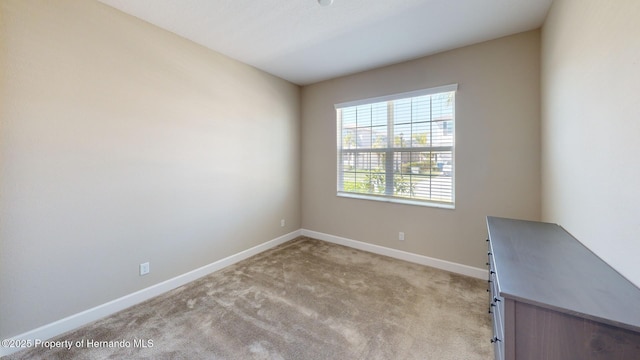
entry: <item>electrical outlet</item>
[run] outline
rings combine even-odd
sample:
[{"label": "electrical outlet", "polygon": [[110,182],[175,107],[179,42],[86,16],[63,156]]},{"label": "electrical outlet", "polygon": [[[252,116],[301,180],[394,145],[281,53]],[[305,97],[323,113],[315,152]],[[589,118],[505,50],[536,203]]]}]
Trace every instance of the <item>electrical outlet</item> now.
[{"label": "electrical outlet", "polygon": [[148,274],[150,271],[150,266],[149,262],[145,262],[145,263],[140,264],[139,268],[140,276],[142,276]]},{"label": "electrical outlet", "polygon": [[399,232],[399,236],[398,239],[402,241],[406,240],[405,239],[405,235],[404,232]]},{"label": "electrical outlet", "polygon": [[281,219],[280,224],[281,227],[284,227],[285,225],[285,219]]}]

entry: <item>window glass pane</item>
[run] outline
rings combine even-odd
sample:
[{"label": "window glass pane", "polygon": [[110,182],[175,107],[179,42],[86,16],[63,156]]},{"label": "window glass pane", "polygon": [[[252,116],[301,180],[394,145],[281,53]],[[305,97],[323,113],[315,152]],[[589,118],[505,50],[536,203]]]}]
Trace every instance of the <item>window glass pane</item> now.
[{"label": "window glass pane", "polygon": [[357,148],[360,149],[370,149],[372,145],[372,131],[370,127],[367,127],[363,128],[359,128],[357,129],[356,138]]},{"label": "window glass pane", "polygon": [[429,121],[430,119],[430,106],[431,96],[423,96],[417,97],[412,99],[412,122],[416,122]]},{"label": "window glass pane", "polygon": [[359,171],[367,171],[371,169],[371,154],[369,153],[358,153],[356,159],[356,170]]},{"label": "window glass pane", "polygon": [[433,128],[432,136],[433,146],[453,146],[453,137],[452,120],[441,120],[433,122],[432,130]]},{"label": "window glass pane", "polygon": [[431,184],[431,176],[425,175],[418,175],[412,175],[412,180],[414,195],[417,198],[430,198]]},{"label": "window glass pane", "polygon": [[375,148],[386,148],[387,146],[387,126],[377,126],[372,128],[372,147]]},{"label": "window glass pane", "polygon": [[436,165],[433,159],[434,157],[432,152],[411,152],[411,158],[410,163],[407,164],[408,169],[407,173],[414,175],[425,174],[427,175],[432,174],[433,170]]},{"label": "window glass pane", "polygon": [[347,108],[341,109],[340,113],[342,118],[342,127],[345,128],[352,128],[356,126],[356,108],[354,107],[350,107],[352,108]]},{"label": "window glass pane", "polygon": [[371,112],[372,118],[372,125],[375,126],[387,125],[387,102],[378,103],[372,104],[372,108]]},{"label": "window glass pane", "polygon": [[368,180],[368,174],[364,173],[356,173],[355,185],[355,189],[357,192],[366,193],[370,192],[370,188]]},{"label": "window glass pane", "polygon": [[411,180],[411,176],[404,174],[395,174],[394,177],[394,195],[397,196],[408,198],[412,197],[415,193],[415,184],[413,184]]},{"label": "window glass pane", "polygon": [[385,185],[386,187],[385,178],[385,174],[383,173],[377,172],[373,172],[368,175],[368,176],[367,180],[370,188],[370,191],[375,194],[384,194],[385,192]]},{"label": "window glass pane", "polygon": [[394,167],[393,172],[396,174],[409,174],[410,170],[409,165],[410,167],[411,153],[409,152],[394,152],[393,159]]},{"label": "window glass pane", "polygon": [[341,161],[342,171],[344,172],[353,171],[355,168],[355,163],[354,154],[352,153],[344,153],[343,152]]},{"label": "window glass pane", "polygon": [[343,172],[343,190],[346,191],[350,191],[355,188],[355,172]]},{"label": "window glass pane", "polygon": [[418,123],[412,123],[412,147],[426,147],[431,145],[430,132],[431,122],[422,122]]},{"label": "window glass pane", "polygon": [[435,174],[447,177],[451,177],[453,169],[453,156],[451,151],[440,151],[432,153],[432,162],[436,166],[431,168]]},{"label": "window glass pane", "polygon": [[344,128],[343,126],[342,135],[342,148],[345,149],[352,149],[356,147],[356,130],[353,128]]},{"label": "window glass pane", "polygon": [[371,170],[374,171],[379,172],[383,172],[384,174],[385,169],[386,153],[382,152],[373,152],[375,153],[371,153]]},{"label": "window glass pane", "polygon": [[431,179],[431,191],[430,195],[431,199],[438,201],[450,201],[452,194],[452,177],[435,177]]},{"label": "window glass pane", "polygon": [[453,117],[453,92],[432,95],[432,120],[439,120]]},{"label": "window glass pane", "polygon": [[410,124],[396,125],[394,127],[394,142],[393,146],[398,148],[411,147],[411,124]]},{"label": "window glass pane", "polygon": [[400,166],[396,169],[396,173],[411,175],[413,172],[417,170],[412,162],[412,158],[414,157],[412,152],[395,152],[395,158],[399,165]]},{"label": "window glass pane", "polygon": [[360,127],[370,127],[371,125],[371,105],[361,105],[363,106],[359,106],[356,108],[357,116],[357,126]]},{"label": "window glass pane", "polygon": [[393,101],[393,118],[394,124],[406,124],[411,122],[411,98],[407,99],[402,99]]}]

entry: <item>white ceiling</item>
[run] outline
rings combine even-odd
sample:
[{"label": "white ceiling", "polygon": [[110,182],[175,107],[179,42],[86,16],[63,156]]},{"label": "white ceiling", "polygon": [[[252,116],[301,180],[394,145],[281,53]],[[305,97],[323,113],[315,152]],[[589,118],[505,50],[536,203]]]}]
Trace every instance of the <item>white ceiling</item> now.
[{"label": "white ceiling", "polygon": [[335,0],[332,6],[321,7],[316,0],[98,0],[106,4],[228,56],[300,85],[304,85],[340,76],[412,59],[537,28],[542,25],[552,0]]}]

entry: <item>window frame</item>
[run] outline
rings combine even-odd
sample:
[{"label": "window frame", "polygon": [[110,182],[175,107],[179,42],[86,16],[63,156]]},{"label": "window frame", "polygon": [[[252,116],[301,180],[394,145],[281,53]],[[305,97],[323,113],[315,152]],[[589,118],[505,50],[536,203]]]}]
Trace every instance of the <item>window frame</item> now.
[{"label": "window frame", "polygon": [[[342,197],[414,205],[450,209],[455,209],[455,157],[456,117],[455,112],[456,104],[455,100],[458,84],[451,84],[431,88],[382,96],[335,104],[336,116],[337,156],[337,182],[337,196]],[[451,146],[419,146],[400,147],[392,144],[388,135],[386,147],[376,148],[371,144],[369,148],[359,149],[343,149],[343,136],[342,109],[365,105],[372,105],[378,103],[395,101],[436,94],[454,92],[452,111],[451,127],[445,126],[443,121],[443,131],[451,131]],[[440,201],[432,199],[423,199],[393,195],[394,190],[389,188],[391,182],[391,187],[396,185],[396,174],[393,169],[393,162],[397,154],[423,152],[435,152],[439,151],[451,152],[451,201]],[[343,155],[347,153],[360,154],[372,154],[376,152],[385,153],[385,166],[384,170],[385,180],[391,173],[393,180],[385,181],[385,187],[384,194],[350,191],[344,191],[344,170]],[[397,126],[389,113],[387,119],[387,128]],[[412,116],[409,125],[417,123]],[[429,121],[432,125],[435,121],[430,116]],[[392,107],[387,106],[387,111],[393,111]],[[389,135],[391,130],[387,129]]]}]

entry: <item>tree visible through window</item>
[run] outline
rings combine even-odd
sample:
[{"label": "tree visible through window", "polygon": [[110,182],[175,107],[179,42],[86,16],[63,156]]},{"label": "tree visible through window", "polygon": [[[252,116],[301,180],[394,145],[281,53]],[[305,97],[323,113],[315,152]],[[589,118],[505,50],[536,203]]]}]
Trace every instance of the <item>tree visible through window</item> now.
[{"label": "tree visible through window", "polygon": [[338,171],[338,195],[401,202],[450,207],[454,206],[454,152],[455,94],[457,84],[437,88],[337,105]]}]

